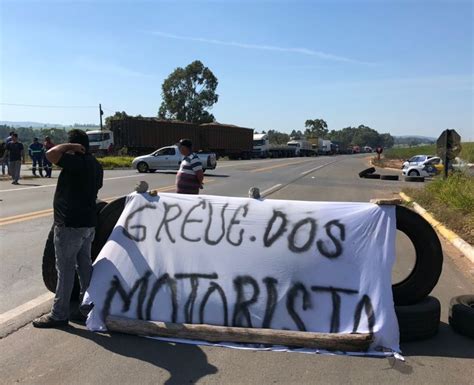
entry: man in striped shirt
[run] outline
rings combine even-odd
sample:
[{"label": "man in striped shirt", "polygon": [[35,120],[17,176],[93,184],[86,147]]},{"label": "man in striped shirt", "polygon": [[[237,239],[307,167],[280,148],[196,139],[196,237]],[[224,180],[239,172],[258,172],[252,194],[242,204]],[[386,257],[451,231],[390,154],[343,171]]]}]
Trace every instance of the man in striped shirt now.
[{"label": "man in striped shirt", "polygon": [[201,189],[204,175],[202,165],[200,160],[196,154],[192,152],[192,142],[188,139],[181,139],[178,145],[181,153],[184,157],[180,164],[180,168],[177,174],[176,181],[176,192],[184,194],[199,194],[199,189]]}]

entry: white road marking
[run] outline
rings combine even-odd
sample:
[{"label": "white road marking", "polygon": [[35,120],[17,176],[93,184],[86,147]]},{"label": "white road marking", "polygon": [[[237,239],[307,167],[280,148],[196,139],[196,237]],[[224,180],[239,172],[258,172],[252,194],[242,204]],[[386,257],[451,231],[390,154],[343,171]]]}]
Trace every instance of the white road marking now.
[{"label": "white road marking", "polygon": [[[208,171],[212,172],[217,171],[222,168],[226,168],[231,167],[242,165],[251,165],[256,164],[269,163],[274,161],[274,159],[268,160],[263,160],[251,162],[247,162],[243,163],[236,160],[237,163],[230,164],[216,167],[216,169]],[[0,190],[0,193],[7,192],[11,192],[29,190],[44,188],[53,187],[57,184],[48,184],[46,185],[42,185],[26,187],[15,188]],[[146,175],[139,173],[135,174],[115,177],[104,178],[104,181],[115,180],[140,177]],[[290,158],[280,158],[279,161],[284,161]],[[280,162],[275,162],[278,163]]]},{"label": "white road marking", "polygon": [[309,170],[305,171],[299,174],[303,176],[304,176],[309,174],[328,165],[338,162],[340,160],[337,160],[321,165],[318,166]]},{"label": "white road marking", "polygon": [[0,329],[3,327],[8,325],[14,318],[18,317],[27,312],[35,308],[35,307],[43,305],[54,297],[54,293],[48,292],[36,297],[36,298],[25,303],[0,315]]},{"label": "white road marking", "polygon": [[262,192],[261,191],[261,196],[263,197],[267,195],[268,195],[276,190],[282,186],[282,184],[277,184],[267,189]]}]

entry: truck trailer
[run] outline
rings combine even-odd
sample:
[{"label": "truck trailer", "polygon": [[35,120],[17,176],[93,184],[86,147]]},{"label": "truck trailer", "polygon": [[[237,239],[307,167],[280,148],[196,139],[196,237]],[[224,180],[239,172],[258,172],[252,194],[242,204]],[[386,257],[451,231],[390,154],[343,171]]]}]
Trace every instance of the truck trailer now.
[{"label": "truck trailer", "polygon": [[233,159],[249,159],[252,153],[253,129],[217,123],[202,124],[202,125],[187,122],[163,120],[156,118],[139,118],[130,117],[110,121],[110,130],[102,130],[102,135],[89,135],[92,149],[99,149],[105,146],[101,139],[107,137],[113,144],[115,151],[126,148],[129,155],[138,155],[149,154],[162,147],[173,145],[183,138],[191,139],[193,146],[193,150],[197,152],[202,151],[214,152],[219,156],[228,156]]}]

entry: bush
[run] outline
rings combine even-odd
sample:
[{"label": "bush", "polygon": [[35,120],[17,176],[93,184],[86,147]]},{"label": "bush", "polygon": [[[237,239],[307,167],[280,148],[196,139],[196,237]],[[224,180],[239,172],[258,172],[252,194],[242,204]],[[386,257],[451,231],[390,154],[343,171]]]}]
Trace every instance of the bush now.
[{"label": "bush", "polygon": [[123,168],[130,168],[132,163],[133,157],[123,156],[105,156],[107,157],[97,158],[97,159],[102,166],[102,167],[106,169]]}]

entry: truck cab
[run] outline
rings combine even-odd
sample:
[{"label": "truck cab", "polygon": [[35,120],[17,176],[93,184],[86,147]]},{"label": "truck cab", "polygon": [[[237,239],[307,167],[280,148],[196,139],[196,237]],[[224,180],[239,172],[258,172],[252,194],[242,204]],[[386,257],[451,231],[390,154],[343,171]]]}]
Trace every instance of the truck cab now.
[{"label": "truck cab", "polygon": [[295,147],[296,149],[295,155],[298,156],[308,156],[312,154],[313,152],[312,144],[308,141],[304,140],[292,140],[287,143],[287,146],[291,147]]},{"label": "truck cab", "polygon": [[264,134],[254,134],[253,137],[253,156],[256,157],[266,158],[269,154],[269,146],[270,148],[269,142],[268,135]]},{"label": "truck cab", "polygon": [[114,147],[114,139],[113,132],[106,130],[95,130],[93,131],[87,131],[86,134],[88,135],[89,141],[90,152],[97,154],[106,155],[112,152]]}]

